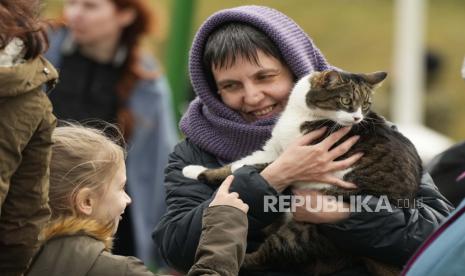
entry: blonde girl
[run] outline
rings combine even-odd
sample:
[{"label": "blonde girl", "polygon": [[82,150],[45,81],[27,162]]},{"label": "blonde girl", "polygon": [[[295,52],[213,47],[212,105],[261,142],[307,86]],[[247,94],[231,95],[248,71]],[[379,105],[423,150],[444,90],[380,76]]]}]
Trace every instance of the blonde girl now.
[{"label": "blonde girl", "polygon": [[[42,237],[45,243],[31,267],[29,275],[153,275],[138,258],[111,255],[112,240],[127,205],[131,203],[131,199],[125,191],[126,176],[125,159],[125,151],[116,141],[107,137],[105,133],[118,133],[115,128],[109,127],[106,131],[69,124],[67,126],[57,127],[52,135],[53,141],[50,177],[50,205],[52,212],[50,224],[42,231]],[[236,275],[244,254],[247,223],[246,214],[248,206],[239,199],[237,194],[227,192],[232,179],[228,179],[223,186],[223,190],[205,213],[205,227],[210,229],[204,240],[199,247],[200,258],[202,273],[208,273],[203,269],[219,262],[223,262],[226,275]],[[215,248],[222,247],[229,253],[216,256],[212,259],[209,253],[212,246]],[[192,275],[197,274],[193,269]]]}]

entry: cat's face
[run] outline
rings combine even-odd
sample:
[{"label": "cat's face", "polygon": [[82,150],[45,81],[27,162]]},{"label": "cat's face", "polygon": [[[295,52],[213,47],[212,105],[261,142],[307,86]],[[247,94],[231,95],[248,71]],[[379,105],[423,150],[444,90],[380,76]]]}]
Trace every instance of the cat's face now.
[{"label": "cat's face", "polygon": [[313,115],[319,119],[329,119],[334,121],[341,125],[346,126],[357,124],[363,121],[365,115],[369,112],[371,105],[371,97],[375,88],[386,78],[387,74],[384,72],[378,72],[367,74],[355,74],[332,70],[328,70],[321,72],[317,72],[310,75],[308,79],[310,85],[305,96],[305,102],[308,108],[312,110]]}]

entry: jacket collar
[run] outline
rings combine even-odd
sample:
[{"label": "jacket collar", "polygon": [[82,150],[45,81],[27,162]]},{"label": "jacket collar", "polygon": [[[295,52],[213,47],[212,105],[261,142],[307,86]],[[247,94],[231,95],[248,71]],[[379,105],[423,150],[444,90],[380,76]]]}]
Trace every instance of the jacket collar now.
[{"label": "jacket collar", "polygon": [[106,251],[111,252],[112,247],[113,243],[113,238],[112,234],[113,230],[113,227],[103,225],[95,220],[91,219],[87,219],[74,217],[66,217],[54,220],[47,225],[41,232],[41,240],[44,242],[53,239],[66,236],[71,236],[82,235],[89,236],[95,239],[104,243]]},{"label": "jacket collar", "polygon": [[58,78],[58,74],[56,70],[47,60],[40,56],[34,59],[25,61],[25,62],[6,67],[0,67],[0,83],[2,84],[0,87],[0,97],[12,97],[29,92],[45,84],[49,84],[53,87],[56,83]]}]

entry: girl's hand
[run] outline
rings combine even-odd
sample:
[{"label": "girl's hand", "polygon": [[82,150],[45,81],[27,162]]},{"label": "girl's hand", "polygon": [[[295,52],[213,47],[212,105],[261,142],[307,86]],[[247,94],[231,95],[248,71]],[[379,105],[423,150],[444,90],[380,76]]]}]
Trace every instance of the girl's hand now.
[{"label": "girl's hand", "polygon": [[210,202],[209,207],[221,205],[230,206],[237,208],[246,213],[248,212],[249,206],[245,203],[239,198],[239,194],[236,192],[229,193],[229,189],[231,185],[234,178],[234,177],[235,176],[231,175],[226,178],[218,189],[217,193],[215,197],[211,203]]},{"label": "girl's hand", "polygon": [[[301,222],[314,223],[314,224],[327,223],[336,223],[349,217],[350,213],[349,209],[350,205],[348,203],[331,200],[330,197],[325,196],[317,191],[306,189],[292,189],[294,196],[299,196],[303,198],[305,202],[303,205],[295,206],[295,212],[292,213],[294,220]],[[311,209],[307,209],[308,205]]]},{"label": "girl's hand", "polygon": [[313,141],[318,138],[325,132],[326,128],[313,131],[299,138],[292,144],[273,162],[264,169],[261,174],[268,182],[272,186],[280,193],[291,184],[296,181],[325,183],[335,185],[344,188],[357,188],[354,184],[342,180],[331,173],[348,168],[361,158],[363,154],[355,154],[345,160],[333,161],[347,152],[358,140],[360,136],[353,136],[338,146],[330,150],[331,147],[350,131],[350,127],[345,127],[333,133],[318,144],[312,145],[308,145]]}]

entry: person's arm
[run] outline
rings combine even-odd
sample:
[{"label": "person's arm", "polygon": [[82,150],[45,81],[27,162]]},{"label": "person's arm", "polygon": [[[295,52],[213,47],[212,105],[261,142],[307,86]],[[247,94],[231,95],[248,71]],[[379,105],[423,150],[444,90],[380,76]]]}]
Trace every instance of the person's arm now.
[{"label": "person's arm", "polygon": [[187,275],[237,275],[245,255],[247,231],[247,216],[240,210],[236,208],[228,206],[217,206],[206,208],[203,219],[203,230],[196,256],[196,262]]},{"label": "person's arm", "polygon": [[[24,95],[4,100],[1,106],[4,115],[0,120],[0,154],[1,158],[0,175],[0,210],[8,193],[10,181],[22,162],[26,163],[23,159],[24,150],[28,148],[28,152],[34,152],[37,156],[33,156],[38,160],[44,158],[44,168],[48,168],[49,164],[51,140],[51,134],[56,122],[55,118],[51,112],[51,107],[43,91],[37,90]],[[27,166],[22,173],[25,175],[31,175],[31,180],[35,181],[34,177],[40,177],[37,167]],[[44,175],[43,179],[49,178]],[[34,140],[31,144],[31,142],[34,136]]]},{"label": "person's arm", "polygon": [[[2,135],[0,145],[0,155],[2,158],[0,169],[0,216],[1,212],[2,206],[5,200],[9,190],[11,177],[15,172],[21,162],[22,154],[21,155],[22,150],[29,140],[32,134],[30,133],[26,136],[18,135],[18,131],[11,126],[11,122],[8,117],[3,117],[0,121],[0,132]],[[16,114],[11,112],[9,116],[13,116]],[[3,112],[7,113],[7,110],[3,110]]]},{"label": "person's arm", "polygon": [[[158,245],[163,256],[168,263],[175,268],[182,271],[188,271],[193,264],[202,229],[202,214],[212,200],[216,189],[201,182],[183,177],[182,170],[186,165],[199,164],[209,167],[218,166],[217,160],[188,141],[184,141],[177,145],[174,152],[170,155],[169,164],[165,172],[166,176],[165,180],[167,211],[155,230],[153,237]],[[258,231],[273,222],[280,214],[275,212],[267,212],[263,209],[265,197],[277,197],[277,192],[263,179],[254,167],[244,167],[234,172],[234,180],[231,186],[231,192],[237,192],[245,203],[249,205],[248,219],[250,231]]]},{"label": "person's arm", "polygon": [[210,204],[208,208],[204,211],[202,233],[199,245],[196,252],[195,263],[191,268],[188,275],[192,276],[197,275],[237,275],[243,261],[246,250],[247,226],[247,216],[248,206],[240,199],[238,194],[234,192],[230,193],[229,190],[232,180],[232,176],[229,176],[220,187],[214,199]]},{"label": "person's arm", "polygon": [[[404,265],[410,257],[420,245],[439,225],[449,214],[453,208],[446,198],[441,195],[428,174],[424,174],[420,188],[417,194],[414,208],[397,208],[391,206],[392,212],[385,209],[380,209],[379,212],[352,212],[349,218],[333,224],[320,224],[319,229],[330,239],[343,249],[358,255],[369,256],[375,259],[395,265],[400,266]],[[375,210],[379,200],[373,196],[367,203],[371,210]]]}]

